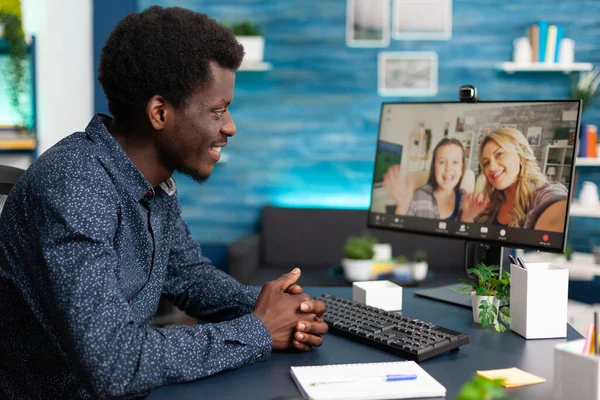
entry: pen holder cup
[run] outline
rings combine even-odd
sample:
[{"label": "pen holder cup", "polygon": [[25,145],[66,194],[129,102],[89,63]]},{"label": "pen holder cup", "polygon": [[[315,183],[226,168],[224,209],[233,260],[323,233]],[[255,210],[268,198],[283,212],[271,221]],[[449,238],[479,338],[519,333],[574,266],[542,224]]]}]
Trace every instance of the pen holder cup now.
[{"label": "pen holder cup", "polygon": [[578,340],[562,343],[555,347],[554,356],[554,399],[600,400],[600,392],[599,388],[600,378],[600,357],[582,353],[585,339]]},{"label": "pen holder cup", "polygon": [[527,339],[556,338],[566,337],[567,329],[568,281],[568,269],[552,263],[527,263],[526,269],[511,263],[510,317],[510,329]]}]

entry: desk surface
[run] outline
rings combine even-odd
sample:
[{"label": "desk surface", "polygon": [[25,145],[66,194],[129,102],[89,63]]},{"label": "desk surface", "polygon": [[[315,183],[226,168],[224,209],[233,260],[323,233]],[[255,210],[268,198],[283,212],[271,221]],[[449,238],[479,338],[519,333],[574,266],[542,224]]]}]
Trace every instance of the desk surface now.
[{"label": "desk surface", "polygon": [[[461,347],[459,351],[444,354],[419,364],[447,388],[447,399],[452,399],[457,393],[460,386],[478,370],[517,367],[547,379],[546,383],[508,390],[509,394],[521,400],[532,399],[551,399],[553,387],[553,366],[554,346],[567,339],[526,340],[512,331],[497,333],[490,327],[484,329],[473,322],[472,313],[469,309],[415,296],[412,289],[405,289],[403,300],[403,313],[408,316],[432,322],[441,326],[469,334],[470,343]],[[330,334],[325,337],[324,345],[308,353],[275,353],[266,361],[185,384],[161,387],[153,391],[147,399],[266,399],[286,399],[303,398],[289,374],[290,366],[370,362],[401,361],[400,357]],[[313,297],[326,293],[352,298],[351,288],[333,287],[312,287],[303,289]],[[568,341],[582,337],[570,325],[568,331]]]}]

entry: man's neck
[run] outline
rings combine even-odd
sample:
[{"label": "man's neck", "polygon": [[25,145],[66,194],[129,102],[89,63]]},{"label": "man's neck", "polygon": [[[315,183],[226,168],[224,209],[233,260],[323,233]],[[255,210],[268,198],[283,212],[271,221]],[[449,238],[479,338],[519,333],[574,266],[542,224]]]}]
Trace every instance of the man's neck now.
[{"label": "man's neck", "polygon": [[110,133],[123,149],[147,181],[154,187],[167,180],[171,177],[173,171],[169,171],[161,165],[155,142],[152,139],[153,133],[141,126],[136,126],[132,128],[128,128],[121,124],[113,120],[108,128]]}]

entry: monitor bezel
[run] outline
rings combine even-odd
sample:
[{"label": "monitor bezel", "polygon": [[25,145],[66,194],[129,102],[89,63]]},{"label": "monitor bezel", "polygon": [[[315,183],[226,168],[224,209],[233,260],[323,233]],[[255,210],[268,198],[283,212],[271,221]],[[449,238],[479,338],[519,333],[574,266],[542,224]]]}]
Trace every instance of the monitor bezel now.
[{"label": "monitor bezel", "polygon": [[371,222],[374,183],[375,175],[375,165],[373,168],[373,173],[371,181],[370,201],[368,210],[367,227],[369,228],[424,235],[428,236],[481,243],[510,248],[517,248],[529,250],[535,250],[550,253],[564,253],[566,248],[570,215],[571,200],[574,196],[575,186],[574,182],[578,149],[578,142],[580,133],[582,112],[582,100],[566,99],[564,100],[499,100],[470,102],[452,101],[429,101],[407,102],[382,102],[380,110],[378,128],[377,139],[375,143],[375,157],[377,150],[377,145],[380,139],[381,133],[381,123],[385,106],[390,105],[425,105],[466,104],[470,105],[475,104],[514,103],[578,103],[578,109],[576,127],[576,132],[573,145],[573,151],[572,164],[569,183],[565,224],[560,248],[539,246],[527,244],[521,244],[504,240],[482,238],[466,237],[448,233],[449,234],[434,232],[425,232],[409,229],[377,225]]}]

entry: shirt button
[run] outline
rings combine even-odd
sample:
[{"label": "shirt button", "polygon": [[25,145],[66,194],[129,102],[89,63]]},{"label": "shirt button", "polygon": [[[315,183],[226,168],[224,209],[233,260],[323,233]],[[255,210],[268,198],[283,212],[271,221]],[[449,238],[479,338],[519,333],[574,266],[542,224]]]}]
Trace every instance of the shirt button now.
[{"label": "shirt button", "polygon": [[144,198],[147,200],[151,200],[154,196],[154,192],[151,188],[151,190],[147,190],[149,191],[145,194]]}]

